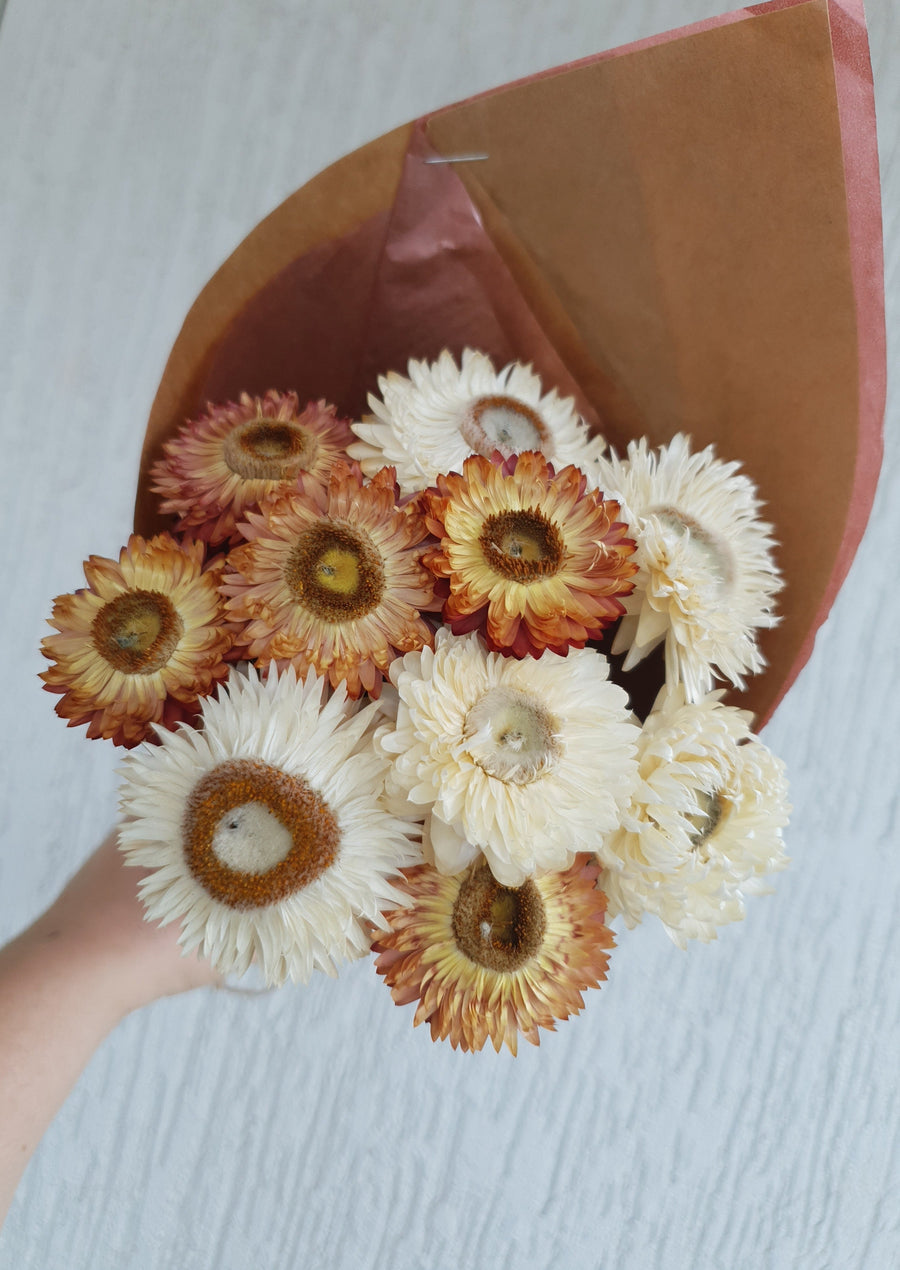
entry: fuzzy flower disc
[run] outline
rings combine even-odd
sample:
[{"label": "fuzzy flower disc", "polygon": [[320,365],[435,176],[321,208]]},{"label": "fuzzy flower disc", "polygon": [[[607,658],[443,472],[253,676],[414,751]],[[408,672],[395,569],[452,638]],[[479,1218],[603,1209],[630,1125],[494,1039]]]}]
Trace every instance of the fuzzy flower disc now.
[{"label": "fuzzy flower disc", "polygon": [[684,682],[689,699],[696,701],[711,689],[717,674],[743,688],[746,674],[759,672],[765,663],[757,644],[757,630],[775,626],[774,599],[783,584],[774,561],[771,526],[759,518],[760,504],[753,481],[738,471],[738,463],[716,460],[712,446],[692,456],[687,438],[679,433],[666,448],[650,452],[645,438],[630,444],[625,462],[614,455],[601,463],[605,485],[621,499],[635,534],[640,571],[612,649],[615,654],[629,650],[623,668],[628,671],[665,639],[667,683]]},{"label": "fuzzy flower disc", "polygon": [[366,691],[377,697],[383,677],[396,655],[431,644],[432,632],[420,611],[436,608],[433,579],[420,561],[427,529],[418,513],[397,508],[393,469],[384,469],[366,486],[359,469],[337,464],[327,487],[289,491],[263,505],[259,513],[249,513],[243,532],[249,541],[231,552],[222,588],[230,615],[243,626],[235,640],[259,664],[293,665],[300,675],[312,666],[336,685],[344,681],[352,698]]},{"label": "fuzzy flower disc", "polygon": [[596,487],[597,464],[606,447],[602,438],[592,438],[572,399],[559,397],[555,391],[544,394],[541,382],[529,366],[513,362],[498,372],[485,354],[468,349],[463,352],[460,367],[446,349],[434,363],[410,360],[408,378],[393,372],[379,378],[380,399],[370,394],[369,403],[374,415],[351,425],[360,440],[349,448],[368,476],[387,462],[396,466],[401,492],[407,496],[436,481],[439,474],[459,470],[466,457],[475,452],[489,458],[497,450],[505,457],[527,450],[540,450],[558,466],[573,464],[586,471],[591,488]]},{"label": "fuzzy flower disc", "polygon": [[128,756],[122,769],[120,845],[129,863],[151,869],[138,886],[150,921],[181,921],[180,942],[186,952],[198,948],[223,974],[244,972],[256,961],[269,984],[307,980],[315,967],[334,974],[338,962],[365,954],[370,944],[369,923],[380,924],[382,910],[406,901],[388,880],[403,866],[419,862],[422,853],[409,842],[406,827],[380,806],[385,764],[370,743],[374,705],[358,711],[341,687],[323,704],[325,683],[311,672],[303,683],[290,670],[261,682],[251,666],[247,678],[234,671],[218,698],[203,702],[203,726],[162,734],[160,746],[145,745]]},{"label": "fuzzy flower disc", "polygon": [[600,836],[618,826],[620,807],[629,800],[636,777],[634,754],[639,729],[630,721],[625,691],[609,681],[606,659],[592,649],[571,650],[566,658],[549,652],[540,659],[513,660],[486,651],[476,634],[457,638],[441,627],[433,649],[407,655],[391,669],[396,692],[396,721],[381,728],[375,739],[394,760],[387,781],[391,804],[396,810],[404,799],[424,817],[430,813],[429,832],[436,865],[443,873],[457,873],[483,852],[498,882],[516,887],[537,871],[567,868],[576,852],[596,849]]},{"label": "fuzzy flower disc", "polygon": [[631,927],[647,912],[659,916],[672,940],[684,948],[688,939],[714,940],[718,927],[743,918],[745,897],[770,890],[768,875],[787,866],[782,835],[790,811],[783,765],[750,730],[748,713],[721,704],[719,691],[694,704],[686,701],[684,685],[666,688],[644,724],[639,741],[640,782],[618,829],[607,836],[598,855],[608,870],[601,881],[608,894],[611,914],[622,913]]},{"label": "fuzzy flower disc", "polygon": [[489,1039],[498,1052],[504,1043],[515,1055],[519,1034],[538,1046],[540,1028],[555,1030],[555,1022],[580,1012],[584,1005],[583,990],[598,987],[605,978],[613,936],[604,924],[605,896],[596,887],[597,869],[588,856],[578,856],[568,870],[536,877],[513,889],[499,884],[483,861],[476,861],[464,872],[448,878],[426,864],[406,871],[400,886],[408,896],[409,907],[385,914],[389,932],[378,935],[372,949],[378,954],[376,970],[383,975],[397,1005],[417,1002],[413,1025],[429,1022],[432,1039],[450,1039],[451,1047],[479,1051]]},{"label": "fuzzy flower disc", "polygon": [[105,737],[129,748],[154,735],[154,723],[169,727],[197,712],[199,697],[206,696],[227,673],[226,657],[232,644],[218,592],[221,564],[203,567],[205,546],[200,542],[178,543],[165,532],[147,541],[133,534],[116,561],[92,555],[84,565],[88,588],[56,598],[49,623],[59,632],[42,640],[42,652],[53,664],[41,676],[48,690],[62,694],[55,711],[71,725],[88,724],[88,737]]},{"label": "fuzzy flower disc", "polygon": [[624,613],[622,598],[631,593],[637,566],[630,560],[635,547],[619,517],[619,504],[587,490],[584,474],[570,466],[557,474],[540,453],[527,452],[499,464],[477,455],[465,460],[462,472],[439,477],[435,488],[422,495],[421,502],[430,530],[441,543],[424,557],[428,567],[450,587],[442,615],[456,634],[482,628],[489,648],[518,656],[539,656],[546,647],[562,653],[569,646],[582,647],[588,639],[599,638],[606,626]]},{"label": "fuzzy flower disc", "polygon": [[241,394],[240,402],[208,407],[208,413],[188,423],[175,438],[164,444],[164,457],[155,464],[152,472],[153,490],[163,496],[161,511],[179,515],[178,529],[213,543],[241,541],[235,524],[265,498],[296,483],[320,485],[326,481],[335,461],[346,456],[346,447],[353,440],[348,422],[337,415],[335,408],[322,401],[310,403],[301,411],[296,393],[283,394],[270,390],[262,398]]}]

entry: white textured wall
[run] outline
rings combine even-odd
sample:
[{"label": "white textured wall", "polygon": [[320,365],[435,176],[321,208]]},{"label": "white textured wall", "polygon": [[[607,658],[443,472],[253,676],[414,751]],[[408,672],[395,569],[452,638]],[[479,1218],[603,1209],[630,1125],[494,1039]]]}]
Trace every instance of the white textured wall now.
[{"label": "white textured wall", "polygon": [[[653,925],[622,938],[608,983],[581,1018],[518,1057],[456,1054],[415,1031],[365,961],[341,978],[252,1000],[209,994],[160,1004],[127,1022],[102,1048],[36,1154],[0,1240],[0,1265],[18,1270],[215,1270],[307,1266],[386,1270],[542,1267],[688,1270],[900,1266],[900,949],[895,918],[900,882],[898,807],[900,452],[896,385],[891,385],[884,476],[864,545],[811,661],[765,736],[790,765],[795,813],[788,839],[794,864],[741,927],[727,929],[717,944],[680,954]],[[34,917],[105,830],[113,815],[115,752],[62,727],[35,677],[50,598],[76,586],[87,553],[114,554],[127,532],[144,418],[184,312],[210,273],[263,214],[332,159],[407,118],[523,74],[722,10],[728,0],[380,0],[10,0],[0,30],[0,405],[2,492],[3,815],[0,824],[0,942]],[[889,355],[898,361],[900,16],[892,0],[872,0],[870,11],[885,196]]]}]

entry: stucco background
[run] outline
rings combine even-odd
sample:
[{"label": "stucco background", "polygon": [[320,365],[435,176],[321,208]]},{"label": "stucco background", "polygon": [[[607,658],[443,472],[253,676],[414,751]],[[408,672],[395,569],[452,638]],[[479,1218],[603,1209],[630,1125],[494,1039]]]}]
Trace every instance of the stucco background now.
[{"label": "stucco background", "polygon": [[[855,564],[809,663],[764,735],[789,766],[794,807],[788,873],[714,944],[680,953],[653,924],[621,937],[610,980],[581,1017],[518,1056],[459,1055],[411,1028],[411,1010],[397,1010],[367,961],[330,980],[251,999],[211,993],[163,1002],[128,1020],[99,1051],[32,1161],[0,1240],[0,1265],[22,1270],[237,1270],[244,1267],[503,1268],[746,1270],[900,1266],[900,945],[894,933],[898,888],[900,446],[896,384],[889,383],[885,464],[873,516]],[[0,363],[3,759],[0,765],[0,942],[13,935],[45,906],[114,818],[116,752],[63,727],[38,683],[39,645],[52,597],[77,586],[88,553],[115,554],[128,531],[143,426],[165,359],[191,300],[219,263],[264,214],[331,160],[405,119],[521,75],[723,11],[723,0],[451,0],[132,0],[9,0],[0,28]],[[890,0],[868,4],[884,193],[889,365],[897,362],[900,252],[900,13]]]}]

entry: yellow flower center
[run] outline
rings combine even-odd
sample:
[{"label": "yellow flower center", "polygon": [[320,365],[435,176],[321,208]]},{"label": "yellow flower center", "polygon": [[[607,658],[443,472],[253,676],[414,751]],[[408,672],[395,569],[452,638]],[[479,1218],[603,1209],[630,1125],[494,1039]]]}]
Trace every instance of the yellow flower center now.
[{"label": "yellow flower center", "polygon": [[497,882],[486,863],[475,865],[462,881],[452,912],[452,929],[457,946],[463,954],[478,965],[501,973],[516,971],[537,954],[543,942],[546,926],[545,910],[539,891],[530,878],[522,886],[514,888],[506,887]]},{"label": "yellow flower center", "polygon": [[198,781],[188,800],[182,827],[183,852],[191,874],[215,900],[235,909],[252,909],[271,905],[306,887],[334,863],[340,842],[340,830],[328,805],[303,778],[290,775],[257,759],[235,759],[222,763]]},{"label": "yellow flower center", "polygon": [[284,575],[287,584],[297,601],[319,618],[327,622],[341,623],[361,618],[377,607],[384,592],[384,570],[381,555],[366,533],[344,522],[324,519],[314,524],[299,536],[288,557]]},{"label": "yellow flower center", "polygon": [[474,762],[488,774],[510,784],[525,785],[542,775],[550,768],[561,752],[560,742],[557,738],[558,723],[543,705],[520,690],[501,686],[491,689],[480,698],[467,714],[463,733],[466,749]]},{"label": "yellow flower center", "polygon": [[713,575],[721,594],[732,584],[734,572],[730,553],[726,545],[710,533],[690,515],[674,507],[662,506],[651,511],[665,529],[673,533],[679,538],[688,538],[694,557]]},{"label": "yellow flower center", "polygon": [[184,629],[183,621],[168,597],[161,593],[136,589],[126,591],[105,604],[93,621],[91,631],[94,647],[107,662],[119,671],[128,674],[151,674],[165,666],[182,636]]},{"label": "yellow flower center", "polygon": [[562,565],[565,555],[563,539],[556,525],[539,510],[535,508],[514,510],[491,515],[486,519],[479,540],[485,561],[494,572],[510,580],[526,584],[555,575]]},{"label": "yellow flower center", "polygon": [[492,395],[475,399],[468,407],[460,427],[461,434],[472,451],[488,458],[498,449],[506,458],[511,454],[541,449],[548,436],[546,426],[538,413],[523,402],[505,395]]},{"label": "yellow flower center", "polygon": [[315,433],[292,420],[258,418],[236,426],[224,437],[223,456],[230,469],[245,479],[292,480],[302,471],[311,469],[318,455],[319,442]]}]

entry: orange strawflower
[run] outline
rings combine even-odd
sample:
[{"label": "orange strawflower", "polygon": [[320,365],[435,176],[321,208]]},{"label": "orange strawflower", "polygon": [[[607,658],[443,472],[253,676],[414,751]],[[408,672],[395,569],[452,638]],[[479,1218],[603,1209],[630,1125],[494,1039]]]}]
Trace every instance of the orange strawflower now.
[{"label": "orange strawflower", "polygon": [[582,992],[605,981],[613,935],[604,924],[606,897],[595,886],[599,869],[592,857],[582,853],[567,871],[536,876],[515,889],[497,883],[484,859],[455,876],[444,876],[428,863],[403,870],[398,887],[410,897],[410,906],[385,913],[388,933],[379,933],[371,948],[377,953],[376,970],[383,975],[398,1006],[417,1001],[414,1025],[428,1021],[433,1039],[449,1039],[452,1047],[479,1051],[489,1039],[498,1053],[504,1042],[515,1055],[519,1033],[534,1045],[539,1044],[539,1027],[555,1031],[555,1022],[580,1012],[584,1004]]},{"label": "orange strawflower", "polygon": [[621,598],[631,593],[637,566],[630,560],[635,547],[625,524],[619,520],[620,505],[588,489],[585,475],[571,464],[557,473],[540,452],[529,451],[500,463],[475,454],[463,463],[461,472],[443,476],[420,500],[429,528],[441,543],[424,557],[427,566],[450,586],[442,615],[455,634],[482,629],[489,648],[521,657],[541,654],[546,647],[563,654],[569,646],[582,647],[625,611]]},{"label": "orange strawflower", "polygon": [[265,498],[297,483],[324,484],[336,459],[346,457],[346,448],[354,439],[348,421],[338,416],[335,408],[322,401],[311,402],[301,411],[296,393],[281,394],[270,389],[263,398],[241,394],[240,402],[208,407],[208,413],[186,424],[177,436],[164,445],[165,455],[152,469],[153,491],[163,496],[161,511],[180,516],[177,529],[213,543],[241,541],[235,525]]},{"label": "orange strawflower", "polygon": [[433,579],[420,561],[427,530],[421,516],[398,508],[394,468],[384,468],[366,485],[358,465],[336,464],[328,486],[289,491],[263,505],[259,513],[249,513],[243,531],[248,541],[230,553],[222,587],[230,617],[244,626],[235,637],[237,645],[260,666],[274,661],[281,670],[291,664],[301,677],[312,666],[335,686],[344,680],[350,696],[357,699],[364,690],[377,697],[384,675],[397,655],[433,645],[432,630],[420,613],[436,607]]},{"label": "orange strawflower", "polygon": [[62,694],[55,711],[72,725],[88,724],[88,737],[105,737],[129,748],[154,735],[154,723],[168,727],[195,714],[199,703],[228,672],[226,660],[233,639],[224,623],[223,606],[218,591],[222,562],[203,567],[205,550],[203,542],[177,543],[167,532],[148,540],[132,534],[117,561],[92,555],[83,567],[89,588],[56,598],[50,622],[58,633],[44,638],[41,651],[54,664],[41,675],[48,690]]}]

